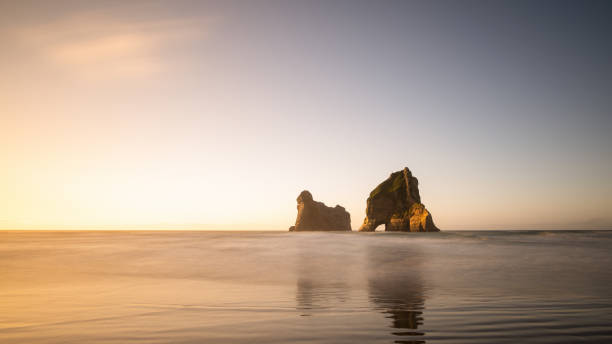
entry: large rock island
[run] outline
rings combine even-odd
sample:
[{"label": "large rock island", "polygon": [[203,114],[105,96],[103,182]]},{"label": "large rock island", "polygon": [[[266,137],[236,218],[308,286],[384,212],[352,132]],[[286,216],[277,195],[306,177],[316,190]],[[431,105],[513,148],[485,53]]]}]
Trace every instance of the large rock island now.
[{"label": "large rock island", "polygon": [[290,231],[351,231],[350,215],[344,208],[339,205],[330,208],[321,202],[314,201],[312,195],[309,191],[305,190],[300,193],[297,199],[297,207],[298,213],[295,225],[289,228]]},{"label": "large rock island", "polygon": [[440,231],[434,224],[431,215],[421,202],[418,186],[418,182],[417,178],[413,177],[411,172],[407,167],[402,170],[392,173],[389,178],[384,181],[373,190],[367,200],[366,217],[359,231],[373,231],[381,224],[385,224],[385,231],[435,232]]}]

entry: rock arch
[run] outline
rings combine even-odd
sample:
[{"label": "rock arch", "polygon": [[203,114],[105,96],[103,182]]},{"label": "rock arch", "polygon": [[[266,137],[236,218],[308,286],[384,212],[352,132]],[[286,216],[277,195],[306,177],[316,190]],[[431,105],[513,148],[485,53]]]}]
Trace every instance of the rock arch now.
[{"label": "rock arch", "polygon": [[440,231],[433,223],[432,216],[421,202],[417,178],[413,177],[411,172],[406,166],[404,169],[393,173],[373,190],[367,200],[366,217],[359,231],[374,231],[381,224],[385,224],[385,231],[435,232]]}]

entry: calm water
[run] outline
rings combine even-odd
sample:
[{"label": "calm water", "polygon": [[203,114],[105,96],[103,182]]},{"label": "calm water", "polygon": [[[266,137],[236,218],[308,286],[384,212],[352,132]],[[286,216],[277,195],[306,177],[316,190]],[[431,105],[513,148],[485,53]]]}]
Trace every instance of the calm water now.
[{"label": "calm water", "polygon": [[612,232],[579,232],[549,231],[495,232],[391,233],[172,232],[0,232],[0,343],[489,343],[543,343],[612,342]]}]

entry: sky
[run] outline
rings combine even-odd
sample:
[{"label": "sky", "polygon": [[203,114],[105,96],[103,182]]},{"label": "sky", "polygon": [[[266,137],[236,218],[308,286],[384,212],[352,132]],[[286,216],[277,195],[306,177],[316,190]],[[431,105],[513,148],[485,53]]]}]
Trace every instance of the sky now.
[{"label": "sky", "polygon": [[304,188],[329,206],[342,205],[350,212],[354,231],[363,222],[368,193],[393,172],[408,166],[419,180],[422,199],[438,227],[445,229],[573,229],[612,228],[612,25],[610,1],[16,1],[0,0],[0,229],[154,229],[285,230],[296,221],[296,197]]}]

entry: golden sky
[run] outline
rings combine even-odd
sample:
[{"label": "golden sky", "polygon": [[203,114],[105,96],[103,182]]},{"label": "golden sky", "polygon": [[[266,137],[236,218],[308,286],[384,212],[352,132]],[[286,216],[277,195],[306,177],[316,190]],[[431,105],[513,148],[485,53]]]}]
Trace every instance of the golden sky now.
[{"label": "golden sky", "polygon": [[0,147],[0,229],[98,228],[284,230],[296,220],[295,198],[305,188],[327,205],[343,204],[351,214],[354,230],[363,220],[368,193],[392,172],[408,166],[419,179],[423,200],[441,229],[532,228],[608,228],[612,223],[612,153],[608,62],[611,49],[601,41],[605,35],[586,24],[566,41],[554,29],[568,26],[561,15],[543,23],[511,7],[499,22],[483,21],[501,9],[485,7],[470,14],[423,4],[280,3],[260,2],[59,2],[5,2],[0,5]]}]

